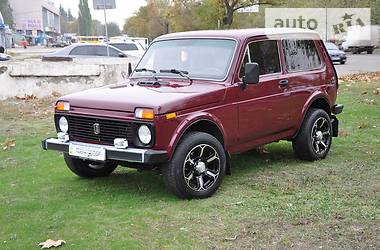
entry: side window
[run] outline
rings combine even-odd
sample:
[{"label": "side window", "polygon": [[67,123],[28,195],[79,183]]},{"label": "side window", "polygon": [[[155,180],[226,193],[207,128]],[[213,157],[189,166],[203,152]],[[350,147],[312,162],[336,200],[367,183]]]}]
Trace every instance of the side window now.
[{"label": "side window", "polygon": [[95,48],[95,54],[93,55],[100,56],[107,56],[107,50],[106,46],[94,46]]},{"label": "side window", "polygon": [[286,67],[288,71],[295,71],[315,69],[321,67],[321,60],[317,51],[315,44],[313,40],[283,40],[283,45],[284,53],[285,57]]},{"label": "side window", "polygon": [[119,57],[119,51],[118,51],[113,48],[109,47],[109,56],[114,57]]},{"label": "side window", "polygon": [[266,40],[264,41],[253,42],[249,44],[242,64],[240,70],[239,75],[240,79],[244,74],[245,64],[249,62],[255,62],[259,64],[260,74],[261,75],[271,74],[281,72],[278,52],[277,41],[273,40]]},{"label": "side window", "polygon": [[91,48],[92,50],[91,46],[77,46],[79,47],[75,47],[70,53],[70,55],[81,55],[88,56],[92,54]]}]

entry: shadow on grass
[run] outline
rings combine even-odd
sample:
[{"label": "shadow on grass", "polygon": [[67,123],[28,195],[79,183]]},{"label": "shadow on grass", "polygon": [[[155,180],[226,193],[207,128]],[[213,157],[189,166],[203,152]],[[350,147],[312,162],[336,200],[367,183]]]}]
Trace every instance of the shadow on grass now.
[{"label": "shadow on grass", "polygon": [[[134,169],[119,167],[114,173],[107,177],[94,179],[88,179],[72,178],[71,180],[86,190],[100,191],[106,195],[111,194],[117,196],[121,199],[132,198],[155,200],[178,201],[173,195],[169,194],[166,190],[160,173],[152,171],[144,171],[140,172]],[[282,171],[288,165],[295,164],[301,166],[302,162],[296,159],[291,148],[288,143],[276,143],[267,146],[268,153],[262,154],[255,150],[253,150],[233,156],[231,161],[232,169],[232,175],[225,178],[224,183],[229,183],[234,178],[241,178],[243,175],[269,171],[273,172]]]}]

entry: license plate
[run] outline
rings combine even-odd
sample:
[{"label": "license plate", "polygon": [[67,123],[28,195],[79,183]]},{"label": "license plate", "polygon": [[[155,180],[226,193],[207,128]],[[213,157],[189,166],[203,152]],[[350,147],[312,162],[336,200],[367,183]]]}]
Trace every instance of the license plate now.
[{"label": "license plate", "polygon": [[101,161],[105,161],[106,159],[106,152],[105,148],[98,146],[91,146],[78,144],[70,143],[69,146],[69,155],[87,159]]}]

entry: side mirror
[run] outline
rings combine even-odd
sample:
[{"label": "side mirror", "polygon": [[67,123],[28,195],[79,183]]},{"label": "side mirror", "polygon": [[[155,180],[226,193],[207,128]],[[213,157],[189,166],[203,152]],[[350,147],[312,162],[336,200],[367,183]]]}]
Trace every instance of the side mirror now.
[{"label": "side mirror", "polygon": [[122,53],[119,53],[118,56],[122,58],[126,57],[126,55]]},{"label": "side mirror", "polygon": [[258,63],[247,63],[245,66],[245,73],[243,79],[243,83],[246,84],[257,84],[259,81],[259,67]]},{"label": "side mirror", "polygon": [[132,65],[130,61],[128,64],[128,78],[132,73]]}]

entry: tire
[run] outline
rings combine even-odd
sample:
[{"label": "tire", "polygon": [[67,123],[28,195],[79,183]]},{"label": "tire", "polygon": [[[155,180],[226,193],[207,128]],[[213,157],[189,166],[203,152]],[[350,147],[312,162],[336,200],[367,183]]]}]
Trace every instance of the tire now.
[{"label": "tire", "polygon": [[373,52],[373,50],[367,50],[367,54],[372,54]]},{"label": "tire", "polygon": [[163,167],[163,178],[166,186],[169,191],[178,197],[183,199],[200,198],[206,198],[212,196],[216,191],[220,185],[225,175],[226,169],[226,157],[224,149],[221,143],[214,137],[209,134],[201,132],[188,132],[181,140],[174,153],[170,162]]},{"label": "tire", "polygon": [[64,154],[64,159],[69,169],[74,173],[79,176],[83,178],[91,178],[107,176],[109,175],[116,169],[117,165],[115,162],[108,162],[100,163],[84,160],[77,158],[70,157],[68,154]]},{"label": "tire", "polygon": [[340,61],[341,66],[342,65],[346,63],[346,61]]},{"label": "tire", "polygon": [[310,109],[307,113],[304,120],[302,125],[297,135],[292,142],[293,149],[297,157],[303,160],[307,160],[312,161],[317,160],[324,159],[328,153],[330,149],[332,141],[332,127],[331,120],[329,116],[324,110],[320,109]]}]

